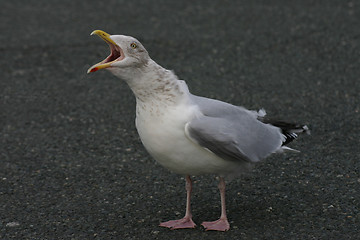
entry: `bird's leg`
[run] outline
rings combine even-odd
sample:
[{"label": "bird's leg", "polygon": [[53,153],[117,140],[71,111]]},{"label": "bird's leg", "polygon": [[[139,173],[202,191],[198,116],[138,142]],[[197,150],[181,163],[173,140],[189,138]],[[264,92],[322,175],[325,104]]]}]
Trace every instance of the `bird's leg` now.
[{"label": "bird's leg", "polygon": [[219,219],[215,221],[211,222],[204,222],[201,224],[206,230],[206,231],[210,230],[221,231],[226,231],[230,229],[230,225],[227,219],[226,211],[225,194],[225,181],[223,177],[220,177],[220,181],[218,187],[220,192],[221,200],[221,215]]},{"label": "bird's leg", "polygon": [[191,228],[195,228],[196,224],[193,222],[192,217],[190,205],[191,205],[190,200],[191,199],[192,183],[191,179],[189,175],[186,175],[186,188],[187,194],[186,211],[185,215],[182,219],[176,220],[171,220],[166,222],[160,223],[159,227],[160,226],[163,227],[167,227],[171,229],[176,229]]}]

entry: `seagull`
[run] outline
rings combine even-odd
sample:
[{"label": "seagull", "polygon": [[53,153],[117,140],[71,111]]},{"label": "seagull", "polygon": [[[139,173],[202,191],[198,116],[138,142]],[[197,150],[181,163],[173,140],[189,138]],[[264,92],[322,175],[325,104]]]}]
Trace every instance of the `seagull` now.
[{"label": "seagull", "polygon": [[112,35],[100,30],[95,30],[90,35],[97,35],[110,46],[110,55],[105,59],[89,68],[88,73],[106,69],[116,76],[125,81],[131,89],[136,98],[136,127],[141,140],[148,153],[161,165],[175,173],[185,175],[187,196],[185,216],[181,219],[164,222],[158,226],[172,229],[195,228],[196,226],[192,219],[190,199],[192,190],[192,183],[191,176],[203,174],[215,174],[220,177],[218,186],[221,198],[221,214],[218,220],[201,223],[205,230],[226,231],[230,229],[226,211],[225,196],[225,178],[231,178],[247,171],[256,163],[273,153],[286,151],[297,151],[286,146],[301,133],[310,133],[306,125],[275,121],[267,118],[264,110],[254,111],[217,100],[196,96],[190,93],[185,81],[179,80],[173,71],[164,68],[151,59],[147,51],[141,43],[133,37],[122,35]]}]

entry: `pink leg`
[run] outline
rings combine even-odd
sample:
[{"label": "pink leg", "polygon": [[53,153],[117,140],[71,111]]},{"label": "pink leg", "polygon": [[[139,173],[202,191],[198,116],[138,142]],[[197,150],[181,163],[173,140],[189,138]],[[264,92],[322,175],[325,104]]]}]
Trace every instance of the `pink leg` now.
[{"label": "pink leg", "polygon": [[190,202],[192,187],[192,183],[191,179],[189,175],[186,175],[186,183],[187,197],[186,208],[186,212],[185,216],[181,219],[177,220],[171,220],[166,222],[160,223],[160,225],[158,226],[165,227],[172,229],[194,228],[195,228],[196,224],[193,222],[192,217],[190,206]]},{"label": "pink leg", "polygon": [[220,181],[218,187],[220,192],[221,200],[221,215],[219,219],[215,221],[211,222],[204,222],[201,224],[206,230],[206,231],[210,230],[221,231],[226,231],[230,229],[230,225],[227,219],[226,211],[225,196],[225,181],[223,177],[220,177]]}]

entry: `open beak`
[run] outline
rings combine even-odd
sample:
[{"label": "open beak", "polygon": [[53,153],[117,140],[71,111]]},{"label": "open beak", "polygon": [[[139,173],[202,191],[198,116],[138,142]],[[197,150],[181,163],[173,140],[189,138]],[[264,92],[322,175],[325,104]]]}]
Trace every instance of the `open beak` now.
[{"label": "open beak", "polygon": [[101,38],[109,45],[111,53],[110,54],[107,58],[100,62],[94,65],[88,69],[87,73],[94,72],[98,70],[106,68],[111,67],[111,64],[117,61],[120,61],[125,58],[125,56],[122,49],[110,38],[110,34],[107,33],[101,30],[95,30],[89,35],[97,35]]}]

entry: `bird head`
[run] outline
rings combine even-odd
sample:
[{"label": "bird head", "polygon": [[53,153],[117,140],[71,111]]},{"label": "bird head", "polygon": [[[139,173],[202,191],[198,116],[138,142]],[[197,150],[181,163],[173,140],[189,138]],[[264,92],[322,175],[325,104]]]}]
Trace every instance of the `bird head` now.
[{"label": "bird head", "polygon": [[106,68],[114,73],[121,73],[122,71],[126,71],[130,68],[138,68],[147,63],[150,58],[147,51],[140,42],[136,39],[132,37],[123,35],[112,35],[100,30],[96,30],[91,33],[91,35],[98,35],[102,39],[109,45],[110,49],[110,55],[102,61],[94,65],[88,69],[88,73],[97,71],[98,70]]}]

